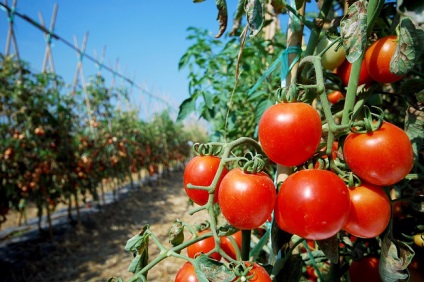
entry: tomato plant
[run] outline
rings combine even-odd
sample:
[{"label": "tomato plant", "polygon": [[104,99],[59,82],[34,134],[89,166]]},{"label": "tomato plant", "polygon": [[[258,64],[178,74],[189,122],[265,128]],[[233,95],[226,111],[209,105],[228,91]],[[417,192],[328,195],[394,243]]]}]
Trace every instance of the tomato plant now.
[{"label": "tomato plant", "polygon": [[[221,238],[221,249],[232,258],[235,259],[236,259],[236,252],[234,247],[231,241],[228,237],[229,236],[224,236],[222,237]],[[243,232],[239,231],[235,233],[231,235],[230,235],[234,240],[236,243],[239,249],[241,249],[242,239],[242,233]]]},{"label": "tomato plant", "polygon": [[189,262],[185,262],[178,271],[175,278],[175,282],[198,282],[197,275],[196,277],[195,271],[193,265]]},{"label": "tomato plant", "polygon": [[376,81],[380,83],[392,83],[397,81],[403,78],[403,76],[393,74],[390,70],[390,62],[395,52],[397,44],[397,36],[386,36],[379,39],[372,44],[368,47],[365,53],[365,62],[367,70],[370,76]]},{"label": "tomato plant", "polygon": [[[352,65],[348,60],[346,60],[336,69],[336,73],[338,77],[340,77],[341,80],[344,86],[348,86],[349,82]],[[359,76],[358,81],[358,86],[363,84],[367,85],[371,83],[373,81],[366,67],[365,61],[363,61],[361,67]]]},{"label": "tomato plant", "polygon": [[264,151],[271,160],[278,164],[286,166],[294,166],[299,165],[308,160],[315,152],[320,142],[322,130],[321,119],[317,111],[311,105],[304,103],[279,103],[272,106],[266,110],[260,120],[258,127],[258,132],[259,140]]},{"label": "tomato plant", "polygon": [[366,183],[362,183],[360,186],[349,189],[351,204],[348,218],[343,227],[344,230],[357,237],[364,238],[372,238],[381,234],[385,229],[390,221],[391,213],[391,205],[390,200],[383,188],[378,186]]},{"label": "tomato plant", "polygon": [[407,135],[403,130],[388,122],[384,122],[379,129],[370,133],[366,133],[362,134],[353,132],[348,135],[343,146],[343,151],[345,160],[350,169],[364,181],[375,185],[384,186],[395,184],[405,177],[411,170],[414,163],[414,157],[411,142]]},{"label": "tomato plant", "polygon": [[351,282],[360,282],[364,281],[377,282],[381,281],[378,268],[379,268],[379,259],[375,257],[368,256],[358,260],[354,260],[351,264],[349,270],[349,277]]},{"label": "tomato plant", "polygon": [[265,223],[273,211],[276,199],[276,190],[272,179],[264,172],[251,173],[245,172],[240,168],[235,168],[228,172],[221,182],[220,192],[218,196],[218,202],[223,216],[230,224],[239,229],[244,230],[248,230],[256,228]]},{"label": "tomato plant", "polygon": [[[330,70],[332,70],[336,68],[342,64],[346,58],[346,54],[345,50],[343,46],[337,46],[340,45],[336,43],[332,43],[335,41],[325,37],[319,41],[317,46],[316,49],[316,53],[319,54],[324,51],[324,49],[328,48],[325,53],[323,53],[321,58],[322,60],[322,65],[325,69]],[[329,47],[331,43],[332,45],[333,46]]]},{"label": "tomato plant", "polygon": [[324,170],[301,170],[291,175],[285,180],[281,186],[277,197],[277,201],[274,214],[276,223],[281,229],[306,239],[321,240],[331,237],[341,230],[348,216],[350,205],[349,191],[344,182],[335,173]]},{"label": "tomato plant", "polygon": [[[198,255],[204,253],[202,254],[206,254],[211,251],[215,248],[215,242],[214,237],[209,237],[204,239],[203,239],[187,247],[187,253],[190,258],[195,258],[197,254]],[[216,260],[221,260],[221,255],[217,252],[215,252],[210,255],[210,257]],[[206,229],[197,233],[197,236],[201,236],[201,235],[209,232],[211,231]]]},{"label": "tomato plant", "polygon": [[[209,196],[209,192],[205,190],[197,189],[189,189],[186,185],[191,184],[197,186],[207,186],[211,185],[220,164],[220,158],[213,156],[197,156],[190,160],[185,169],[184,174],[184,187],[186,192],[190,199],[194,202],[199,205],[204,205],[207,203]],[[220,185],[218,184],[215,191],[214,200],[216,202],[218,198],[219,190]],[[218,183],[220,182],[227,172],[227,168],[224,168]]]},{"label": "tomato plant", "polygon": [[232,281],[245,281],[264,282],[270,282],[272,281],[269,275],[265,269],[263,267],[256,263],[246,262],[245,265],[248,268],[250,268],[247,274],[242,275]]}]

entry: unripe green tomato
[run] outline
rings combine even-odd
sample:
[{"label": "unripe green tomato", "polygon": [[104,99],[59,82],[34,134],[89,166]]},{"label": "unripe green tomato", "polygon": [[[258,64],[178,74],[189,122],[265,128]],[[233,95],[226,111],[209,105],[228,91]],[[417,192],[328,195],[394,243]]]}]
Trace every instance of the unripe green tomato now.
[{"label": "unripe green tomato", "polygon": [[[342,64],[346,58],[346,55],[345,50],[343,46],[340,46],[337,50],[337,48],[339,44],[335,42],[322,56],[322,65],[325,69],[332,70],[333,70]],[[334,41],[327,38],[327,37],[323,37],[319,42],[316,48],[316,54],[318,54],[322,52],[325,48],[334,42]]]}]

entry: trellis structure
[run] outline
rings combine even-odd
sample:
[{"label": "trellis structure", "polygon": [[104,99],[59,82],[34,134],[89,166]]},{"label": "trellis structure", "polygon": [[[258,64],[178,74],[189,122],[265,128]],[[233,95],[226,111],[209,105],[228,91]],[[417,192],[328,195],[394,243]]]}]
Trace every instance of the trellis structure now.
[{"label": "trellis structure", "polygon": [[[8,23],[8,30],[4,55],[6,56],[14,54],[18,60],[21,59],[16,36],[14,29],[14,19],[17,17],[34,26],[43,33],[46,43],[43,61],[41,71],[46,72],[56,73],[51,46],[52,40],[59,41],[76,52],[78,61],[74,78],[72,85],[72,95],[76,92],[78,87],[81,87],[86,96],[85,96],[87,107],[88,116],[91,117],[89,100],[87,96],[85,77],[83,67],[83,58],[92,62],[98,67],[97,75],[101,75],[102,70],[112,74],[111,89],[115,87],[116,83],[116,78],[122,79],[122,84],[128,84],[132,94],[134,88],[140,91],[139,100],[134,102],[131,110],[146,113],[145,119],[149,119],[151,111],[159,105],[159,111],[166,109],[174,113],[179,112],[166,99],[154,94],[143,86],[119,71],[119,60],[117,59],[114,68],[104,64],[106,46],[105,46],[99,59],[97,52],[95,52],[94,57],[86,53],[85,50],[88,38],[88,31],[84,37],[80,47],[78,43],[77,36],[74,34],[74,44],[68,41],[54,32],[58,9],[58,5],[55,3],[49,28],[46,27],[44,19],[40,11],[39,14],[39,22],[18,11],[17,8],[17,0],[13,0],[11,7],[7,0],[4,0],[4,3],[0,3],[0,8],[6,12]],[[140,110],[143,103],[149,103],[145,105],[145,111]],[[131,104],[127,103],[126,107],[130,110]],[[154,107],[150,105],[152,101],[156,104]],[[145,96],[146,100],[141,96]]]}]

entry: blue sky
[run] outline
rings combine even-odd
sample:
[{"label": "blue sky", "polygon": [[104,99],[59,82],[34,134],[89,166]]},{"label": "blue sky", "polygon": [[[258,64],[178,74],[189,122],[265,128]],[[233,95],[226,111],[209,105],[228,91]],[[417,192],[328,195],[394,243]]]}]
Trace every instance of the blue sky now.
[{"label": "blue sky", "polygon": [[[119,58],[119,71],[128,77],[133,79],[152,93],[165,99],[176,109],[182,101],[188,97],[188,83],[186,70],[178,71],[178,61],[190,44],[186,39],[187,34],[187,28],[191,26],[209,29],[212,36],[218,32],[217,11],[214,0],[209,0],[202,3],[194,3],[190,0],[172,0],[158,1],[136,0],[104,0],[100,1],[74,0],[19,0],[17,7],[17,11],[39,22],[39,12],[43,16],[46,27],[50,25],[54,4],[58,3],[58,12],[54,32],[66,40],[73,43],[75,35],[81,45],[85,32],[89,33],[86,48],[86,54],[94,57],[95,51],[100,55],[106,45],[104,64],[113,68]],[[44,34],[35,27],[16,16],[14,26],[20,55],[22,59],[30,63],[32,70],[36,72],[41,71],[45,48]],[[53,39],[52,50],[56,73],[62,76],[67,83],[72,83],[75,73],[78,58],[76,52],[61,42]],[[0,10],[0,52],[4,53],[8,28],[7,14]],[[90,61],[84,60],[84,68],[85,78],[98,72],[96,65]],[[232,16],[236,7],[237,0],[227,0],[229,12],[229,26],[232,21]],[[133,93],[134,97],[133,103],[145,103],[149,99],[145,97],[140,98],[141,92],[134,88]],[[103,70],[102,75],[107,79],[107,83],[111,83],[111,75]],[[160,102],[150,101],[150,105],[159,106]],[[121,85],[123,81],[117,77],[116,82]],[[10,7],[13,1],[9,0],[8,3]]]}]

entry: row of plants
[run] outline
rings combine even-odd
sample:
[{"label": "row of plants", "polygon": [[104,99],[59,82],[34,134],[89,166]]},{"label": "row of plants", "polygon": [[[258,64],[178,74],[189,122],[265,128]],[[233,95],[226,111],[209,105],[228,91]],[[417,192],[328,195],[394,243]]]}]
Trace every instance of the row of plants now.
[{"label": "row of plants", "polygon": [[[278,1],[240,0],[234,18],[235,25],[226,41],[212,37],[207,31],[191,27],[189,38],[195,42],[181,58],[180,67],[189,67],[190,95],[180,106],[180,120],[194,111],[213,124],[214,132],[211,142],[195,144],[193,148],[197,155],[187,163],[184,174],[184,187],[189,199],[196,204],[189,214],[207,211],[203,222],[193,226],[176,219],[170,226],[168,242],[163,242],[145,225],[138,234],[128,240],[125,249],[135,256],[128,270],[134,274],[128,281],[148,281],[148,270],[169,257],[181,259],[181,267],[173,280],[182,281],[422,281],[424,254],[424,218],[423,153],[424,141],[423,96],[424,82],[422,48],[424,31],[422,27],[422,4],[374,0],[342,1],[323,0],[318,3],[318,13],[306,16],[302,7],[317,4],[306,1]],[[265,29],[273,22],[265,20],[267,14],[290,14],[288,35],[277,32],[275,37],[265,39]],[[217,1],[221,37],[226,29],[228,17],[226,1]],[[291,44],[302,40],[302,25],[310,30],[310,37],[303,47]],[[154,243],[161,251],[156,257],[149,258],[149,246]],[[292,60],[297,55],[298,64],[286,82]],[[239,24],[246,14],[246,28]],[[123,281],[120,277],[109,281]]]},{"label": "row of plants", "polygon": [[[24,217],[25,208],[33,202],[38,210],[40,231],[41,215],[47,215],[50,233],[52,233],[50,214],[59,203],[67,203],[70,219],[72,207],[79,208],[79,203],[89,196],[99,202],[104,201],[104,187],[107,182],[114,187],[129,180],[134,188],[134,176],[142,180],[141,171],[147,171],[150,175],[158,173],[159,167],[168,170],[183,163],[190,153],[188,142],[194,138],[200,138],[201,134],[184,130],[181,123],[175,123],[170,117],[168,111],[155,114],[150,121],[140,120],[138,110],[123,111],[115,108],[117,99],[126,100],[128,89],[107,87],[104,78],[98,75],[91,77],[85,91],[81,89],[73,93],[60,77],[51,73],[33,73],[25,63],[14,58],[1,56],[0,67],[0,168],[0,210],[1,220],[5,221],[9,208],[19,210]],[[76,221],[80,222],[79,212]]]}]

